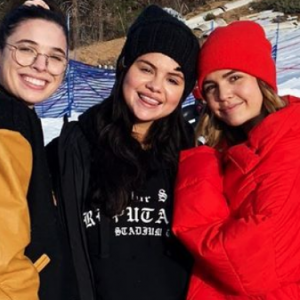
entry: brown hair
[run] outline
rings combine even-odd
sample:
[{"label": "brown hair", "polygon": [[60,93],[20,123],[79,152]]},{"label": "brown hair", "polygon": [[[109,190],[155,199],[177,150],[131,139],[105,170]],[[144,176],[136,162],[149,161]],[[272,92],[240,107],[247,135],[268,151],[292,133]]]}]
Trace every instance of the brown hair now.
[{"label": "brown hair", "polygon": [[[234,145],[245,140],[247,137],[243,131],[239,127],[235,127],[229,126],[220,120],[215,117],[206,104],[203,110],[196,128],[196,140],[200,137],[204,137],[206,145],[216,148],[220,148],[224,140],[229,145]],[[288,104],[267,84],[263,80],[257,79],[258,84],[263,96],[263,108],[267,116],[268,115],[279,110]]]}]

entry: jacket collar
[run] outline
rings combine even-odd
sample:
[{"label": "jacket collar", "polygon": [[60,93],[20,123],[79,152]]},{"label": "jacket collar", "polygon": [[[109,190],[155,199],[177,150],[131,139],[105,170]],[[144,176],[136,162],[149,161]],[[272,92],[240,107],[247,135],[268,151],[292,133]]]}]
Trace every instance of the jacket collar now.
[{"label": "jacket collar", "polygon": [[259,124],[250,131],[247,141],[238,145],[231,147],[227,150],[226,157],[230,160],[245,174],[249,172],[260,162],[262,158],[269,154],[269,153],[280,139],[284,138],[287,133],[292,130],[296,131],[300,131],[300,99],[292,96],[285,97],[289,105],[275,113],[273,113],[268,116]]}]

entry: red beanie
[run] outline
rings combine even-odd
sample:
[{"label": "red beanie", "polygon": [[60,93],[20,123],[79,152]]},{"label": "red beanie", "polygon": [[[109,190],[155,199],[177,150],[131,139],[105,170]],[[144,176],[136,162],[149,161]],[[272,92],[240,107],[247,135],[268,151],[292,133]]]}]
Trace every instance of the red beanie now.
[{"label": "red beanie", "polygon": [[230,69],[240,71],[251,75],[264,81],[277,92],[276,77],[276,67],[272,57],[272,48],[271,44],[266,37],[264,30],[259,24],[252,21],[235,21],[227,26],[216,28],[209,36],[200,50],[198,66],[198,83],[195,89],[194,94],[196,98],[202,94],[202,86],[204,78],[212,72],[217,70]]}]

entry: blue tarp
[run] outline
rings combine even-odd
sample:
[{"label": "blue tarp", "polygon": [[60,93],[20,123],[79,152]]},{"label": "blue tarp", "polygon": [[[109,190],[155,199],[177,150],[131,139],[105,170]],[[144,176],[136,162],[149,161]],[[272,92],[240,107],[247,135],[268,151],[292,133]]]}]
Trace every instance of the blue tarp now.
[{"label": "blue tarp", "polygon": [[[73,111],[81,113],[91,106],[100,102],[109,96],[115,80],[115,70],[94,67],[74,60],[70,60],[64,81],[56,93],[52,97],[41,103],[35,106],[38,115],[43,118],[55,118],[64,116],[66,113],[69,117]],[[191,94],[186,102],[185,100],[184,106],[194,103],[194,98]]]}]

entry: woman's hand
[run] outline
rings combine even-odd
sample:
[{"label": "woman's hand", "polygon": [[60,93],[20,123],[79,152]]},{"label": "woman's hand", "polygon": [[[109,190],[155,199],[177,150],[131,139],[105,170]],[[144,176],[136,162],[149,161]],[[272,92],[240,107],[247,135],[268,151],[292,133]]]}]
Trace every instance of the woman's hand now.
[{"label": "woman's hand", "polygon": [[48,9],[49,11],[50,7],[47,4],[47,3],[42,0],[28,0],[26,1],[25,1],[23,5],[30,6],[40,6],[44,8],[44,9]]}]

